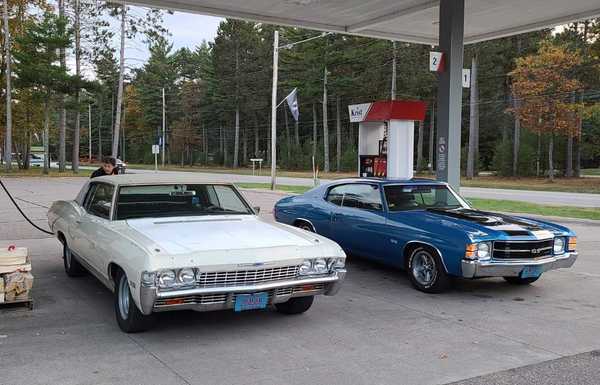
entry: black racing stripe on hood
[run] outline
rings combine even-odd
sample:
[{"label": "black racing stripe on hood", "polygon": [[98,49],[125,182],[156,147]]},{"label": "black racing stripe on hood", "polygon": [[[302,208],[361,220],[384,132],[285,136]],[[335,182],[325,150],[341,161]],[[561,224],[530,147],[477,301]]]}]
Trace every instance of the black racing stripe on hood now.
[{"label": "black racing stripe on hood", "polygon": [[[542,230],[542,228],[534,224],[520,220],[514,217],[502,214],[482,211],[478,210],[461,208],[450,209],[440,208],[428,208],[427,210],[435,213],[469,221],[490,227],[506,225],[517,225],[522,227],[528,231]],[[509,234],[512,235],[530,235],[528,234]],[[509,233],[513,231],[509,230],[506,232]]]}]

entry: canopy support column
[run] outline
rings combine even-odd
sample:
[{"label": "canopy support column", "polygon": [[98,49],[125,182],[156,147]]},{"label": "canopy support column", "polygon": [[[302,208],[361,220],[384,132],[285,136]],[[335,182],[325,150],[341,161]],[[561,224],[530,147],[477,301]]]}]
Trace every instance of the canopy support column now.
[{"label": "canopy support column", "polygon": [[439,25],[439,41],[440,51],[444,53],[445,67],[439,76],[438,103],[437,164],[437,180],[448,182],[457,191],[460,186],[461,125],[462,99],[462,77],[464,42],[464,0],[440,0]]}]

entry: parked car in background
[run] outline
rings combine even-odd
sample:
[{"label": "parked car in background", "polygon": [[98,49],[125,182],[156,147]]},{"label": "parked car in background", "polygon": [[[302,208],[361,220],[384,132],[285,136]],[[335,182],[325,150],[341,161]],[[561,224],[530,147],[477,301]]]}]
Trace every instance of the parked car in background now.
[{"label": "parked car in background", "polygon": [[386,264],[406,269],[413,286],[425,292],[441,292],[448,286],[449,277],[478,278],[483,277],[502,277],[512,284],[529,284],[537,280],[547,270],[571,267],[577,258],[575,233],[563,226],[544,221],[475,210],[446,184],[426,179],[398,180],[364,179],[348,179],[317,187],[302,195],[284,198],[275,205],[274,216],[277,221],[299,227],[327,237],[339,243],[347,253],[363,256]]},{"label": "parked car in background", "polygon": [[134,332],[149,328],[155,312],[186,309],[201,311],[232,309],[239,311],[265,308],[272,305],[280,312],[288,314],[302,313],[310,308],[316,295],[335,295],[345,277],[345,255],[340,246],[324,237],[290,226],[265,221],[259,217],[233,185],[225,183],[207,183],[192,175],[180,177],[146,174],[130,174],[94,178],[85,185],[75,200],[55,202],[48,211],[49,226],[63,245],[64,269],[69,276],[79,276],[86,270],[92,273],[114,293],[114,305],[117,322],[124,332]]},{"label": "parked car in background", "polygon": [[125,174],[126,172],[127,167],[127,163],[123,162],[121,159],[117,158],[116,159],[116,166],[118,170],[118,174]]},{"label": "parked car in background", "polygon": [[29,154],[29,163],[30,167],[43,167],[44,165],[44,156],[43,154],[39,155],[33,154]]}]

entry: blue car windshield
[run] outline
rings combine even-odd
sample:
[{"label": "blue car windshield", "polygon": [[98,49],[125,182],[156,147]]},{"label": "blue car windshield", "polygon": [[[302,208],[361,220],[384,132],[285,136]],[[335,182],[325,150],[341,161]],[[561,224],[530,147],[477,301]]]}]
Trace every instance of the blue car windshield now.
[{"label": "blue car windshield", "polygon": [[466,203],[459,198],[444,185],[418,185],[414,186],[408,185],[386,185],[384,189],[388,210],[392,212],[410,210],[436,208],[449,209],[467,207]]}]

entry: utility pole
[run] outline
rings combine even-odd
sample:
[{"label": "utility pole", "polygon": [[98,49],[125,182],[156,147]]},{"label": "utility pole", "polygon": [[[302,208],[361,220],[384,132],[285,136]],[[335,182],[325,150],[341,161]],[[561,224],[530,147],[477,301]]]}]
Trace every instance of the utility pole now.
[{"label": "utility pole", "polygon": [[125,102],[125,98],[123,98],[123,105],[122,120],[121,129],[122,133],[121,142],[121,159],[124,163],[125,161],[125,129],[126,113]]},{"label": "utility pole", "polygon": [[[59,165],[59,172],[65,172],[66,168],[66,119],[65,96],[66,95],[61,93],[59,97],[59,123],[58,121],[59,143],[58,149],[59,155],[58,159]],[[59,49],[60,66],[62,70],[66,71],[66,58],[65,47]],[[58,11],[60,19],[65,17],[65,0],[58,0]]]},{"label": "utility pole", "polygon": [[[72,155],[71,166],[73,173],[79,173],[80,143],[81,114],[80,110],[81,92],[78,88],[75,95],[77,108],[73,135],[72,148]],[[76,0],[74,14],[75,12],[75,52],[76,72],[76,76],[79,77],[81,73],[81,52],[80,47],[81,43],[80,10],[80,1]]]},{"label": "utility pole", "polygon": [[479,122],[478,101],[477,72],[477,57],[475,53],[472,58],[471,73],[470,96],[470,117],[469,134],[468,151],[466,175],[467,179],[472,179],[476,173],[475,173],[477,149],[476,148]]},{"label": "utility pole", "polygon": [[324,69],[323,94],[323,99],[322,103],[323,113],[323,129],[324,159],[324,172],[330,172],[329,155],[329,143],[328,122],[328,118],[327,97],[328,99],[327,90],[327,66]]},{"label": "utility pole", "polygon": [[126,3],[122,5],[120,40],[120,62],[119,77],[117,95],[116,115],[113,129],[112,152],[111,156],[116,158],[118,154],[118,150],[120,134],[119,130],[120,130],[122,106],[123,102],[123,89],[125,65],[125,37],[126,31],[127,9]]},{"label": "utility pole", "polygon": [[276,180],[276,117],[277,95],[278,71],[279,34],[278,29],[274,31],[273,54],[273,71],[272,94],[271,123],[271,190],[275,190]]},{"label": "utility pole", "polygon": [[165,163],[165,136],[166,124],[165,103],[165,90],[163,86],[162,91],[162,150],[162,166],[164,169]]},{"label": "utility pole", "polygon": [[6,122],[5,145],[4,154],[5,170],[8,171],[11,169],[12,157],[12,116],[11,81],[11,57],[9,27],[8,23],[9,19],[8,10],[8,1],[4,0],[3,5],[4,37],[5,35],[4,47],[5,51],[6,73]]},{"label": "utility pole", "polygon": [[89,162],[91,165],[92,157],[92,134],[91,115],[91,103],[89,103],[88,106],[88,133],[89,133],[88,138],[88,142],[89,152],[88,150],[89,156]]},{"label": "utility pole", "polygon": [[392,41],[393,60],[392,61],[392,71],[391,92],[391,100],[395,100],[396,98],[396,63],[397,59],[396,46],[396,42]]}]

